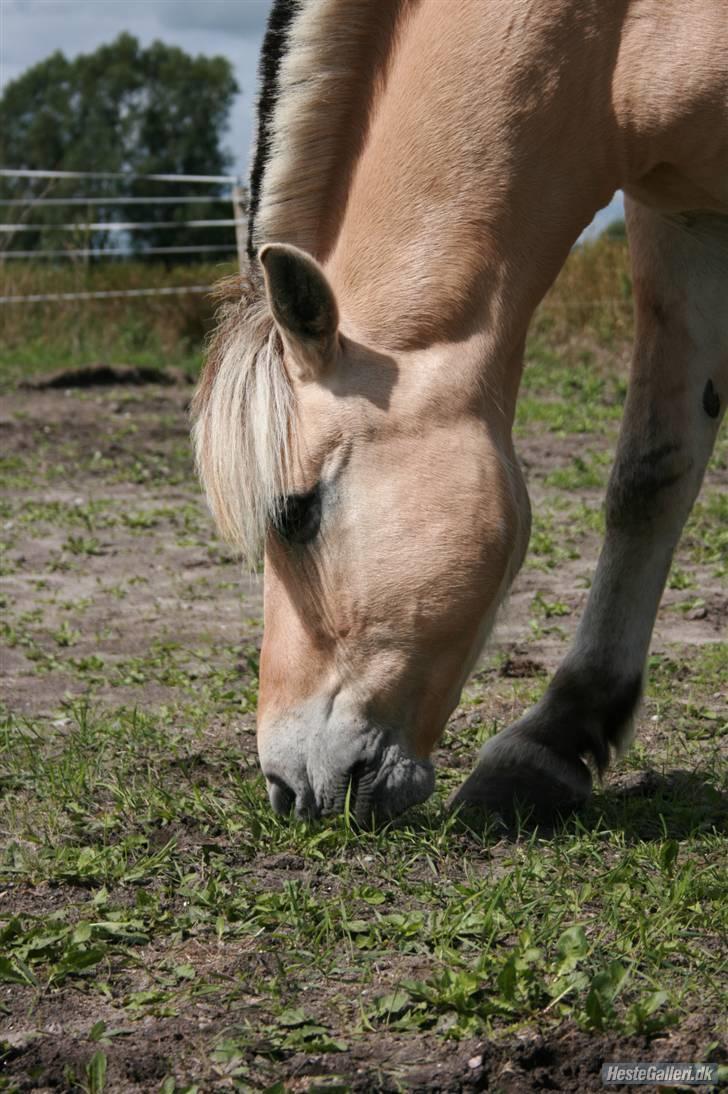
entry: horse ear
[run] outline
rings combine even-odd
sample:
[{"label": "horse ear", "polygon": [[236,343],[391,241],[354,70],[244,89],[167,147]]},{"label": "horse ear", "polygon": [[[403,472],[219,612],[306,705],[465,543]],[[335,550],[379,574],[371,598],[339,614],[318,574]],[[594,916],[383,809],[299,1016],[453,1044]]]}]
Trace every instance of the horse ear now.
[{"label": "horse ear", "polygon": [[261,249],[259,256],[264,272],[266,293],[271,312],[302,379],[316,379],[333,363],[336,349],[338,325],[338,310],[334,293],[318,263],[307,253],[290,245],[270,244]]}]

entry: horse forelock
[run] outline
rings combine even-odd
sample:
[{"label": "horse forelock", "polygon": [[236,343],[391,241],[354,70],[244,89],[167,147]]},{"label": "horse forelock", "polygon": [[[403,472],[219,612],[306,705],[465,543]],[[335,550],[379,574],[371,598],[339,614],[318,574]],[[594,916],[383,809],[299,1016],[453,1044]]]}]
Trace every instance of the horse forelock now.
[{"label": "horse forelock", "polygon": [[197,468],[212,512],[222,536],[234,545],[249,565],[254,566],[262,553],[267,527],[280,508],[285,491],[294,406],[291,383],[283,361],[282,344],[258,280],[243,276],[228,279],[219,286],[218,326],[212,338],[201,380],[193,404],[193,436]]}]

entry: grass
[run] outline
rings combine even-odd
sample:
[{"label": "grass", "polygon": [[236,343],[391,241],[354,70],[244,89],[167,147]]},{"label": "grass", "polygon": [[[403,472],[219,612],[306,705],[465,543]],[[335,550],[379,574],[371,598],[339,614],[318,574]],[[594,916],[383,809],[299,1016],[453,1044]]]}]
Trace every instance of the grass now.
[{"label": "grass", "polygon": [[[202,293],[144,298],[65,301],[0,305],[4,335],[0,343],[0,376],[4,386],[54,368],[75,367],[97,361],[148,366],[175,365],[195,376],[201,364],[203,342],[214,321],[212,302]],[[84,292],[211,284],[236,270],[235,263],[211,263],[169,268],[162,263],[116,262],[59,265],[17,261],[0,265],[0,295],[18,295]]]},{"label": "grass", "polygon": [[[516,835],[448,815],[443,803],[471,766],[479,744],[539,697],[579,618],[603,528],[601,500],[623,398],[630,311],[620,303],[603,308],[589,337],[563,305],[585,293],[592,309],[626,290],[624,250],[613,243],[576,253],[535,321],[517,420],[517,444],[527,463],[535,522],[528,561],[505,616],[519,625],[515,637],[501,637],[469,683],[437,758],[438,790],[429,803],[379,831],[358,830],[348,815],[320,824],[282,820],[271,813],[256,762],[253,730],[261,624],[259,594],[216,541],[193,480],[184,409],[187,393],[153,389],[28,396],[12,395],[21,364],[38,370],[78,359],[70,339],[71,311],[51,325],[49,312],[24,313],[0,357],[11,425],[0,471],[0,643],[12,682],[0,707],[0,984],[2,1089],[19,1089],[22,1082],[82,1091],[157,1090],[169,1094],[217,1089],[408,1089],[416,1067],[432,1066],[419,1085],[458,1089],[468,1081],[507,1091],[521,1047],[536,1029],[551,1053],[544,1065],[557,1089],[594,1089],[584,1045],[627,1054],[675,1050],[718,1059],[726,997],[726,762],[728,646],[714,626],[726,564],[726,439],[720,441],[671,574],[635,745],[581,816],[547,835],[523,826]],[[134,360],[124,306],[81,336],[94,353]],[[150,360],[164,343],[195,367],[201,343],[185,342],[169,314],[138,343]],[[556,1071],[560,1050],[572,1071]]]},{"label": "grass", "polygon": [[[248,753],[229,745],[214,747],[178,730],[179,714],[94,706],[79,700],[65,704],[59,726],[8,714],[2,725],[3,831],[12,832],[2,863],[2,882],[22,893],[58,891],[67,895],[53,910],[35,911],[29,901],[3,925],[0,980],[21,987],[29,1006],[72,985],[83,994],[85,1004],[111,1005],[124,1024],[179,1016],[201,999],[240,1020],[210,1047],[210,1066],[250,1078],[253,1056],[263,1056],[260,1073],[275,1077],[280,1061],[293,1051],[338,1052],[385,1029],[402,1032],[432,1030],[447,1040],[506,1031],[529,1021],[558,1023],[569,1019],[585,1030],[649,1034],[678,1023],[694,1007],[724,1014],[725,996],[725,846],[718,827],[725,819],[725,771],[677,727],[672,756],[692,771],[678,801],[664,788],[650,801],[600,792],[588,816],[546,839],[527,834],[513,843],[494,831],[468,829],[444,813],[440,799],[383,832],[356,832],[345,817],[325,824],[288,823],[271,815]],[[654,668],[650,709],[671,706],[677,662],[664,661]],[[258,975],[231,976],[229,964],[252,948],[261,964]],[[295,856],[298,866],[290,881],[275,865],[276,856]],[[706,664],[707,678],[726,670],[728,652],[723,646],[720,664]],[[205,722],[198,701],[188,720]]]}]

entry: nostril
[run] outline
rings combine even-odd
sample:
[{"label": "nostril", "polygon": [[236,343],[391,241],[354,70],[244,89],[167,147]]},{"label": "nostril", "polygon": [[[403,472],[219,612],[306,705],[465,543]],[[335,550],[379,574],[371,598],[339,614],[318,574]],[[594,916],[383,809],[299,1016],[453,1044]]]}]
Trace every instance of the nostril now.
[{"label": "nostril", "polygon": [[295,794],[285,781],[276,776],[267,776],[269,799],[272,807],[276,814],[281,815],[288,815],[292,810],[295,804],[296,799]]}]

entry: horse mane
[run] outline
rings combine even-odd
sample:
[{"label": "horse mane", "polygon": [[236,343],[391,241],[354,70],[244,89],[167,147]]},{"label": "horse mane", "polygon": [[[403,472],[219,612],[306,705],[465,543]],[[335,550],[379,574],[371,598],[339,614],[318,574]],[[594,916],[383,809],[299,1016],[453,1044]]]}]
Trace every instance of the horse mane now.
[{"label": "horse mane", "polygon": [[265,169],[270,158],[271,132],[272,121],[278,95],[279,70],[286,47],[291,23],[296,10],[296,0],[275,0],[269,15],[262,46],[258,70],[259,92],[257,102],[257,126],[248,191],[248,217],[247,254],[249,261],[253,262],[256,252],[254,236],[256,219],[260,203],[262,181]]},{"label": "horse mane", "polygon": [[249,253],[267,241],[294,244],[323,262],[337,237],[351,175],[368,134],[370,118],[377,94],[383,86],[401,16],[418,2],[413,0],[306,0],[277,0],[272,10],[261,59],[261,92],[258,105],[259,126],[254,170],[257,190],[249,221]]},{"label": "horse mane", "polygon": [[257,138],[250,181],[247,267],[239,277],[228,278],[217,287],[218,319],[192,406],[194,446],[198,471],[221,535],[235,545],[252,566],[260,556],[269,520],[277,514],[285,498],[289,450],[294,431],[295,403],[290,379],[283,361],[283,347],[265,299],[256,250],[265,242],[291,242],[323,261],[338,231],[351,174],[365,141],[376,90],[382,83],[399,16],[412,0],[307,0],[276,0],[271,11],[260,60]]}]

